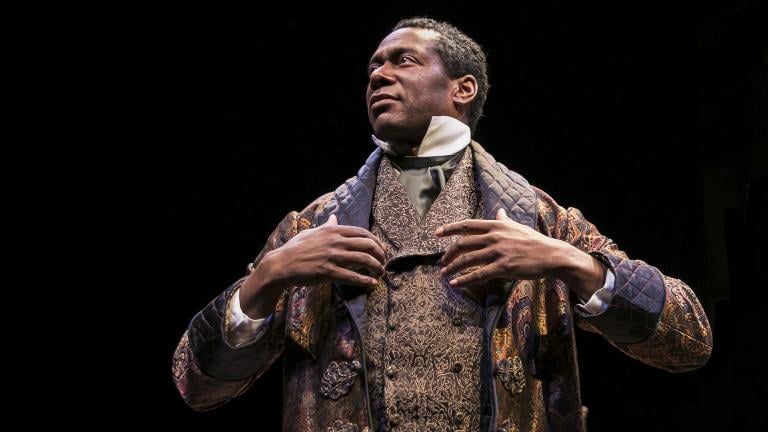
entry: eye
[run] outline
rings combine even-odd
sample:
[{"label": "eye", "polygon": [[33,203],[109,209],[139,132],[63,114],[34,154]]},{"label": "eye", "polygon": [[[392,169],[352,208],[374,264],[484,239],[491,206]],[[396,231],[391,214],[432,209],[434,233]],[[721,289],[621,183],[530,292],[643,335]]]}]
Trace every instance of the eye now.
[{"label": "eye", "polygon": [[400,64],[407,63],[415,63],[415,58],[409,55],[402,55],[398,60],[399,65]]},{"label": "eye", "polygon": [[377,69],[378,69],[381,65],[374,63],[373,63],[369,65],[367,69],[367,75],[369,76]]}]

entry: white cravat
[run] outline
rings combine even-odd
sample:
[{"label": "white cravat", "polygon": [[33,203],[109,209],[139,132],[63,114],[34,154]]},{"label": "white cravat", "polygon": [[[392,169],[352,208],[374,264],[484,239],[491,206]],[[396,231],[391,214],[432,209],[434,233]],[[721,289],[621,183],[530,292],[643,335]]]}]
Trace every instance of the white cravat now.
[{"label": "white cravat", "polygon": [[[455,118],[448,116],[433,116],[423,139],[419,147],[415,156],[419,157],[442,156],[455,154],[467,146],[471,140],[471,134],[470,129],[466,124]],[[403,156],[397,154],[392,148],[388,142],[381,140],[374,135],[371,135],[373,142],[383,150],[385,154]]]}]

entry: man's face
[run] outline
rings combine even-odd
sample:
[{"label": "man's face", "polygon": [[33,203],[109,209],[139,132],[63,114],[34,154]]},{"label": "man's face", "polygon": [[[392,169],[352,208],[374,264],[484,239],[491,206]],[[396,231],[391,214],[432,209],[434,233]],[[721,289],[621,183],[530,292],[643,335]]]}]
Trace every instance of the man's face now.
[{"label": "man's face", "polygon": [[382,41],[372,57],[368,67],[369,79],[366,95],[369,120],[376,136],[384,141],[421,142],[433,115],[450,115],[456,117],[457,113],[451,98],[452,82],[447,76],[441,59],[433,47],[440,34],[430,30],[414,28],[403,28],[391,33]]}]

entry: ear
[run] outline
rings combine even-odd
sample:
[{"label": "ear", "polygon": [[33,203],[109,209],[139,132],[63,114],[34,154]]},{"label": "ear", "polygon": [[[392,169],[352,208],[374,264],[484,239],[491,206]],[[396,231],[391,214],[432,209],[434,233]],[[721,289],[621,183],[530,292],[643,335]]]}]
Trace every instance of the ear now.
[{"label": "ear", "polygon": [[470,75],[465,75],[454,80],[454,91],[452,97],[453,103],[459,113],[466,114],[469,110],[469,106],[476,96],[478,88],[477,82],[474,76]]}]

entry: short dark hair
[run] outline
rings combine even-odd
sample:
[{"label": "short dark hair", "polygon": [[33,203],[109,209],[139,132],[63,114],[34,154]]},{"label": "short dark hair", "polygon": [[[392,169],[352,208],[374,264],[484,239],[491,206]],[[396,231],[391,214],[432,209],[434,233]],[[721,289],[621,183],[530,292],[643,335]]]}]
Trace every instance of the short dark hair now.
[{"label": "short dark hair", "polygon": [[449,78],[453,79],[466,75],[474,75],[478,85],[477,94],[470,107],[468,118],[470,128],[473,133],[482,114],[489,87],[486,56],[480,45],[471,38],[450,23],[439,21],[425,17],[414,17],[401,20],[396,24],[392,31],[404,28],[417,28],[435,31],[441,36],[434,46],[443,63]]}]

